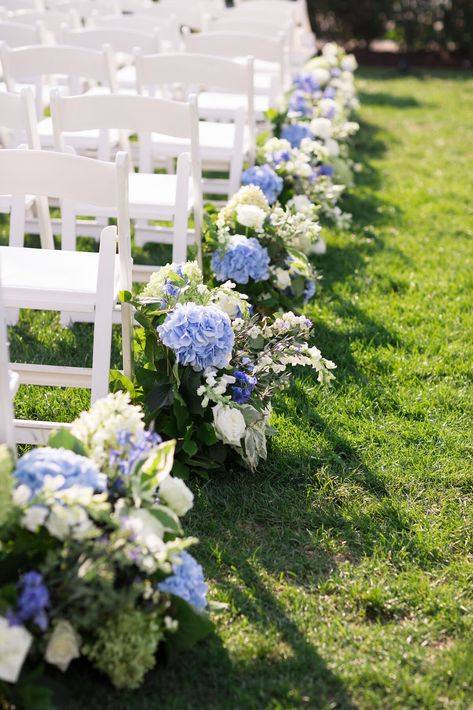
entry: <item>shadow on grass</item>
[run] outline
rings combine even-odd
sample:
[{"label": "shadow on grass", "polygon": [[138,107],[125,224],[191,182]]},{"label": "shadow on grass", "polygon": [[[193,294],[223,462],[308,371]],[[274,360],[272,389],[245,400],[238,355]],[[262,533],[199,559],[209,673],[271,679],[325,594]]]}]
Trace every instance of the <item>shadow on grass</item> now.
[{"label": "shadow on grass", "polygon": [[361,104],[365,106],[380,106],[400,109],[405,108],[423,108],[425,105],[412,96],[403,96],[387,93],[389,92],[372,92],[360,91],[358,95]]}]

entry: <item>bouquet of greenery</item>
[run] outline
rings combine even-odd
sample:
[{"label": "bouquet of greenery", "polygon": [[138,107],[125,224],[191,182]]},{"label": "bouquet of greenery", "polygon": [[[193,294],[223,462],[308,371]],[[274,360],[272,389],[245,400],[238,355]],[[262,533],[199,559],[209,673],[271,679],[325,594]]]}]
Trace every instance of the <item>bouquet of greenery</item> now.
[{"label": "bouquet of greenery", "polygon": [[260,188],[255,186],[247,186],[241,188],[221,210],[208,220],[205,235],[205,252],[210,255],[209,264],[211,277],[214,282],[233,281],[240,292],[247,294],[251,302],[256,304],[261,313],[271,313],[281,308],[301,306],[315,296],[317,275],[306,255],[323,251],[324,245],[320,238],[320,226],[318,222],[317,211],[308,200],[303,205],[293,199],[284,209],[279,206],[271,208]]},{"label": "bouquet of greenery", "polygon": [[289,312],[272,319],[251,315],[246,296],[235,291],[233,282],[227,282],[216,289],[203,285],[202,275],[195,261],[180,265],[171,264],[154,273],[141,295],[134,299],[129,292],[122,297],[135,306],[135,318],[142,327],[136,329],[136,382],[132,383],[117,374],[117,386],[126,387],[144,408],[148,425],[170,438],[177,439],[175,473],[185,476],[191,468],[206,476],[210,470],[220,468],[228,455],[233,452],[251,469],[255,469],[260,459],[266,457],[266,436],[273,432],[269,424],[272,395],[287,385],[291,367],[299,365],[315,368],[320,382],[328,382],[332,377],[333,363],[324,359],[317,348],[309,345],[312,323],[306,318]]},{"label": "bouquet of greenery", "polygon": [[27,451],[15,464],[5,444],[0,447],[0,694],[23,707],[33,708],[28,680],[28,668],[39,668],[44,661],[66,672],[72,660],[83,656],[108,677],[116,688],[137,688],[155,663],[155,654],[161,642],[174,649],[185,648],[207,635],[213,627],[205,612],[207,587],[200,566],[187,550],[197,539],[184,536],[180,519],[193,506],[193,495],[182,480],[171,475],[175,441],[162,442],[158,435],[145,430],[141,409],[130,404],[129,395],[121,392],[98,401],[72,424],[72,430],[61,430],[52,435],[48,446]]}]

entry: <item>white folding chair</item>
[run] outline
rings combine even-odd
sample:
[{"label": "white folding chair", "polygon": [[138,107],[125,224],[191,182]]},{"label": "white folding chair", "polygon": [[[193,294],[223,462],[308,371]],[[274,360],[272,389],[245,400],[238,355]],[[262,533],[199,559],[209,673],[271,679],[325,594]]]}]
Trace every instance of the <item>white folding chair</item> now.
[{"label": "white folding chair", "polygon": [[60,12],[66,12],[72,9],[78,13],[82,23],[87,26],[90,21],[91,17],[95,12],[105,14],[115,13],[119,12],[119,4],[117,0],[47,0],[49,9]]},{"label": "white folding chair", "polygon": [[183,35],[186,52],[197,53],[236,59],[242,59],[248,56],[254,57],[255,85],[256,94],[263,93],[274,103],[280,93],[286,86],[288,82],[287,63],[287,53],[284,34],[280,34],[274,38],[262,37],[258,35],[237,33],[238,32],[212,32],[192,33],[184,31]]},{"label": "white folding chair", "polygon": [[[27,143],[28,148],[38,150],[40,146],[37,128],[34,104],[34,97],[32,89],[23,87],[19,94],[13,93],[0,93],[0,133],[2,145],[6,148],[12,148]],[[45,197],[36,197],[32,195],[18,195],[9,197],[0,196],[0,212],[10,214],[10,222],[9,245],[17,247],[23,246],[25,229],[26,212],[36,206],[38,217],[41,243],[44,248],[54,248],[49,216],[48,203]]]},{"label": "white folding chair", "polygon": [[[143,53],[161,53],[161,40],[159,30],[154,28],[149,31],[111,27],[99,27],[74,30],[63,28],[62,33],[62,40],[64,44],[98,50],[102,49],[103,45],[109,45],[114,53],[117,65],[130,65],[133,60],[134,49],[140,49]],[[132,89],[136,94],[136,72],[134,66],[126,66],[126,70],[122,74],[120,69],[117,74],[118,90],[125,91]]]},{"label": "white folding chair", "polygon": [[44,3],[40,0],[2,0],[1,5],[6,10],[11,11],[15,11],[21,9],[25,9],[44,10]]},{"label": "white folding chair", "polygon": [[[65,12],[29,10],[20,10],[9,13],[8,18],[9,20],[31,26],[35,26],[40,22],[45,34],[46,42],[49,44],[59,43],[62,25],[66,25],[72,29],[78,29],[80,26],[80,18],[78,14],[73,8]],[[38,40],[26,44],[38,44]]]},{"label": "white folding chair", "polygon": [[[196,241],[200,261],[201,259],[202,196],[200,159],[198,141],[198,117],[195,97],[190,97],[189,102],[176,102],[153,97],[118,95],[88,95],[73,97],[65,97],[55,94],[52,100],[52,112],[56,149],[61,151],[66,150],[65,133],[93,128],[106,129],[114,128],[119,129],[126,148],[130,150],[125,131],[138,132],[140,173],[131,172],[129,178],[129,201],[131,218],[135,220],[135,242],[140,246],[147,242],[173,243],[173,261],[186,261],[187,243]],[[155,132],[172,138],[164,157],[177,157],[177,174],[153,174],[150,168],[150,135]],[[66,215],[63,210],[63,248],[75,249],[76,215],[101,217],[111,217],[115,214],[104,208],[94,210],[78,201]],[[136,281],[147,281],[155,267],[134,267],[133,276]],[[148,223],[153,220],[173,222],[173,228],[171,234]],[[194,220],[194,234],[188,234],[188,218],[192,211]]]},{"label": "white folding chair", "polygon": [[[32,46],[10,49],[4,44],[0,44],[0,58],[3,66],[5,82],[8,90],[14,93],[18,81],[27,79],[36,89],[36,107],[38,119],[38,132],[42,147],[51,148],[54,144],[51,118],[42,118],[44,106],[44,93],[48,104],[52,80],[59,81],[61,77],[66,79],[67,85],[60,88],[68,93],[77,94],[93,85],[101,85],[103,90],[116,92],[118,88],[116,79],[115,62],[111,46],[106,46],[100,51],[72,46]],[[108,160],[108,140],[96,131],[77,136],[73,145],[78,152],[97,151],[100,158]]]},{"label": "white folding chair", "polygon": [[143,13],[103,15],[95,11],[90,18],[90,27],[103,28],[112,28],[126,30],[132,30],[144,32],[154,31],[159,33],[162,47],[162,51],[180,51],[182,47],[182,41],[177,17],[173,14],[165,13],[161,14],[155,13]]},{"label": "white folding chair", "polygon": [[[199,114],[202,118],[220,120],[200,120],[199,125],[199,136],[200,154],[204,171],[228,171],[229,179],[209,179],[204,180],[204,190],[209,193],[225,195],[227,198],[238,189],[244,158],[253,163],[256,147],[253,78],[253,59],[248,57],[242,64],[229,59],[206,55],[186,53],[182,54],[146,55],[136,53],[136,62],[138,89],[140,93],[149,92],[153,94],[157,87],[164,96],[176,97],[175,90],[179,90],[178,98],[185,98],[205,87],[206,109],[202,107],[198,96]],[[152,150],[159,155],[163,145],[169,146],[173,138],[152,134]]]},{"label": "white folding chair", "polygon": [[[99,254],[93,253],[8,247],[0,247],[1,280],[5,307],[50,310],[66,309],[72,312],[90,312],[94,318],[93,359],[91,368],[64,367],[26,364],[11,364],[12,369],[18,373],[20,384],[46,385],[90,388],[92,402],[108,393],[113,308],[120,290],[131,288],[130,230],[128,210],[128,162],[126,154],[118,153],[115,164],[68,154],[31,150],[2,150],[0,154],[0,194],[37,194],[59,198],[63,203],[78,200],[84,203],[115,210],[118,225],[107,227],[102,231]],[[43,441],[48,432],[57,425],[45,422],[20,421],[16,420],[16,439],[22,443],[35,443]],[[131,377],[131,310],[127,305],[122,305],[123,365],[126,374]]]},{"label": "white folding chair", "polygon": [[0,42],[4,42],[11,47],[18,47],[42,44],[46,41],[46,37],[44,25],[39,21],[33,24],[20,22],[15,15],[15,19],[11,18],[7,14],[7,19],[0,19]]},{"label": "white folding chair", "polygon": [[151,15],[156,18],[174,15],[176,18],[179,26],[184,26],[197,31],[201,31],[205,28],[206,20],[206,9],[205,5],[197,0],[190,2],[187,0],[178,1],[160,0],[160,3],[151,3],[142,9],[136,10],[136,14],[146,15],[145,14]]},{"label": "white folding chair", "polygon": [[[16,443],[14,427],[14,419],[13,400],[17,390],[19,382],[18,375],[11,371],[9,364],[9,356],[8,337],[6,323],[6,313],[3,303],[3,296],[1,280],[0,281],[0,443],[6,443],[14,454],[16,453]],[[1,261],[0,263],[0,274],[1,272]]]}]

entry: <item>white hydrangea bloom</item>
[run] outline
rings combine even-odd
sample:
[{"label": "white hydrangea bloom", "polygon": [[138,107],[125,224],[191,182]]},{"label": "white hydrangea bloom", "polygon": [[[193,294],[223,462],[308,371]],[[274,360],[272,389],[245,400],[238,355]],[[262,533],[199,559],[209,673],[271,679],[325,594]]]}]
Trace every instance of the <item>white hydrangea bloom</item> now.
[{"label": "white hydrangea bloom", "polygon": [[89,411],[81,413],[73,423],[71,429],[71,433],[83,442],[89,450],[91,457],[100,469],[108,464],[110,450],[116,447],[118,433],[125,430],[133,435],[137,435],[144,431],[145,427],[141,408],[130,403],[130,395],[126,392],[111,393],[106,397],[94,403]]}]

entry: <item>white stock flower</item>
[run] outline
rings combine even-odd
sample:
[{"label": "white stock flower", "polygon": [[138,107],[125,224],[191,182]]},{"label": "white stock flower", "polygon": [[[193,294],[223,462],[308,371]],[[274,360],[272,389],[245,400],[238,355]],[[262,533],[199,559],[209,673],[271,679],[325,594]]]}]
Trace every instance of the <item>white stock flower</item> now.
[{"label": "white stock flower", "polygon": [[312,119],[310,124],[310,128],[314,136],[318,137],[325,140],[329,139],[332,135],[332,130],[333,130],[331,121],[329,119],[322,117]]},{"label": "white stock flower", "polygon": [[168,475],[162,482],[159,488],[159,494],[167,505],[179,516],[184,516],[193,506],[194,497],[192,492],[182,480]]},{"label": "white stock flower", "polygon": [[10,683],[16,683],[33,640],[32,636],[25,627],[18,625],[11,626],[8,620],[4,617],[0,617],[0,679]]},{"label": "white stock flower", "polygon": [[214,419],[214,426],[217,437],[227,444],[239,447],[246,430],[246,426],[244,418],[240,410],[226,405],[217,404],[212,410]]},{"label": "white stock flower", "polygon": [[266,217],[266,212],[258,206],[249,204],[242,204],[237,206],[236,211],[236,217],[238,222],[243,226],[254,229],[259,232],[262,231],[263,224]]},{"label": "white stock flower", "polygon": [[49,663],[56,666],[63,672],[67,670],[71,661],[80,656],[80,637],[70,623],[66,620],[61,619],[56,622],[53,632],[48,642],[45,653],[45,660]]}]

